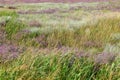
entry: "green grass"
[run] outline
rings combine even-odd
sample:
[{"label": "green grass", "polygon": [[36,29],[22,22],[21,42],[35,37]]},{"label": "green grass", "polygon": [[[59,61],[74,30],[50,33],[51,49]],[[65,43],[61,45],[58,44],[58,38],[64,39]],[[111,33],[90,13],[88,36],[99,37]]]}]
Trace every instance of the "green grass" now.
[{"label": "green grass", "polygon": [[[119,15],[113,16],[115,17],[110,17],[109,15],[106,17],[101,17],[97,15],[92,14],[80,9],[81,10],[77,10],[71,11],[72,13],[67,12],[65,13],[59,12],[61,13],[47,14],[36,14],[38,15],[30,14],[26,15],[19,14],[19,16],[16,12],[10,11],[0,11],[0,17],[10,16],[11,18],[10,19],[6,21],[5,25],[0,26],[0,31],[2,31],[6,35],[4,40],[3,42],[5,43],[0,44],[0,45],[5,44],[15,45],[18,47],[23,47],[24,49],[18,57],[13,59],[2,61],[4,60],[0,60],[0,80],[119,80],[120,78],[120,60],[118,55],[113,62],[100,64],[100,63],[96,64],[94,59],[92,57],[99,54],[100,53],[104,53],[102,52],[106,51],[106,53],[119,54],[120,50],[120,19]],[[29,26],[28,22],[34,20],[32,21],[36,20],[41,23],[42,26],[37,27],[35,26]],[[90,57],[74,57],[79,53],[83,54],[80,52],[83,51],[86,53],[90,53],[86,56],[92,55],[94,56]],[[25,5],[18,9],[20,9],[23,7],[26,9],[33,9],[31,8],[38,9],[36,5]],[[55,7],[59,7],[59,9],[61,5],[58,6],[54,5],[55,6],[44,4],[45,5],[40,4],[39,6],[43,9],[49,8],[49,6]],[[66,8],[70,7],[66,4],[67,5],[62,8]],[[80,24],[82,23],[81,20],[85,24]],[[104,14],[109,14],[110,12],[106,13]],[[107,56],[103,56],[101,57],[106,57],[107,59]],[[53,23],[56,21],[56,24]],[[9,53],[7,54],[11,54],[13,53]],[[61,16],[63,17],[58,17]],[[1,39],[1,34],[0,37]]]},{"label": "green grass", "polygon": [[19,79],[26,80],[74,80],[94,80],[92,79],[99,80],[115,80],[119,79],[120,74],[119,71],[119,59],[114,62],[111,64],[101,65],[99,69],[96,71],[94,71],[94,63],[92,61],[85,59],[87,58],[75,59],[75,60],[73,64],[69,67],[69,65],[71,57],[70,55],[62,56],[60,56],[60,53],[56,55],[52,54],[52,53],[49,55],[42,55],[42,53],[36,54],[35,53],[31,54],[31,52],[28,52],[24,55],[15,60],[11,62],[7,62],[2,65],[0,69],[0,79],[3,80],[10,80],[8,79],[15,80]]},{"label": "green grass", "polygon": [[18,14],[14,11],[6,10],[2,9],[4,10],[0,10],[0,17],[5,16],[18,16]]},{"label": "green grass", "polygon": [[24,28],[25,28],[26,25],[18,20],[16,19],[18,18],[13,18],[9,20],[6,24],[5,29],[7,36],[7,38],[11,39],[12,38],[12,34],[13,35],[20,31]]}]

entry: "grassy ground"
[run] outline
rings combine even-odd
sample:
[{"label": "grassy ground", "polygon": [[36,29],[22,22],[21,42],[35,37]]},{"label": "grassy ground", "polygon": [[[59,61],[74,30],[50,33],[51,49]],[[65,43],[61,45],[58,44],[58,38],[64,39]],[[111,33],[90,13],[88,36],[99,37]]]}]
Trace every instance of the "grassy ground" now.
[{"label": "grassy ground", "polygon": [[[102,6],[100,3],[79,3],[69,4],[65,3],[63,4],[59,3],[55,3],[33,4],[23,4],[21,5],[17,4],[13,7],[14,9],[9,9],[8,5],[3,8],[0,8],[0,80],[120,80],[120,61],[119,57],[120,51],[120,15],[119,10],[114,5],[109,8],[105,7],[111,5],[105,1]],[[96,7],[101,5],[100,9]]]}]

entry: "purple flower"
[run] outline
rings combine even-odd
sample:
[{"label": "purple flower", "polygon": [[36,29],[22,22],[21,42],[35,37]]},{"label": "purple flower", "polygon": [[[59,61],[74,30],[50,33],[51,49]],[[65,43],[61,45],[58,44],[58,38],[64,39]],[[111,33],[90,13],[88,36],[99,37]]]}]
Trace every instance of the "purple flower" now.
[{"label": "purple flower", "polygon": [[1,44],[3,45],[0,45],[0,55],[2,60],[5,61],[3,60],[8,60],[12,59],[17,58],[17,57],[22,51],[21,50],[23,49],[21,49],[17,46],[5,44]]},{"label": "purple flower", "polygon": [[101,53],[95,56],[95,61],[94,59],[95,64],[105,64],[110,63],[114,61],[116,57],[116,54],[112,53],[102,52],[104,53]]}]

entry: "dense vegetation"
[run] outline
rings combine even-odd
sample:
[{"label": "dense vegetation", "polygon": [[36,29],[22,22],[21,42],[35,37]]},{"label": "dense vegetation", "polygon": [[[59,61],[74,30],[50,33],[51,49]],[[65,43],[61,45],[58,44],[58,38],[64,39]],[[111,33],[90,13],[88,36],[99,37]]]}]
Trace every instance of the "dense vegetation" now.
[{"label": "dense vegetation", "polygon": [[[118,12],[116,16],[103,17],[99,16],[96,20],[92,19],[88,20],[90,22],[87,22],[87,18],[86,21],[87,23],[83,24],[79,22],[75,21],[77,20],[79,21],[81,17],[86,18],[84,17],[82,16],[86,15],[90,18],[91,15],[86,12],[84,12],[80,9],[74,10],[74,9],[65,13],[61,11],[59,11],[53,14],[50,14],[51,10],[53,12],[55,11],[52,9],[47,10],[47,5],[46,7],[40,6],[46,9],[45,11],[43,11],[38,17],[38,14],[34,15],[33,12],[30,14],[27,13],[21,14],[19,12],[12,10],[4,10],[0,11],[0,47],[0,80],[119,80],[120,78],[120,61],[119,57],[120,49],[120,19],[119,14]],[[73,19],[75,24],[71,24],[71,23]],[[104,14],[109,14],[109,11]],[[23,18],[24,16],[26,19],[25,21]],[[39,19],[42,21],[40,24]],[[21,6],[25,8],[27,6]],[[36,20],[32,19],[36,17]],[[33,6],[34,5],[29,5],[29,6]],[[29,9],[33,8],[34,11],[34,8],[32,7]]]}]

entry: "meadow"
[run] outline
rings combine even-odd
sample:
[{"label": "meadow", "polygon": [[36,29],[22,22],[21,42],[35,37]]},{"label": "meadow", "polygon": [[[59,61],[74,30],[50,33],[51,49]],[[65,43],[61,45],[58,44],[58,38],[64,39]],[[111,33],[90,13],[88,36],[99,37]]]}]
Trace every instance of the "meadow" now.
[{"label": "meadow", "polygon": [[120,9],[119,2],[94,2],[86,3],[88,2],[70,3],[54,3],[47,2],[43,3],[32,3],[26,4],[26,3],[10,5],[2,5],[1,3],[0,10],[0,80],[120,80],[120,13]]}]

